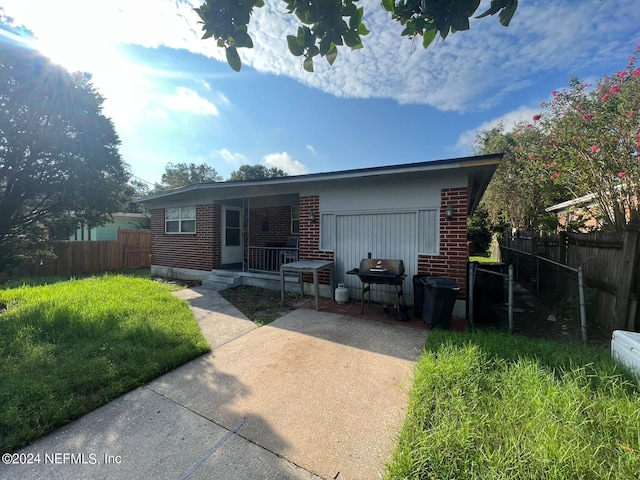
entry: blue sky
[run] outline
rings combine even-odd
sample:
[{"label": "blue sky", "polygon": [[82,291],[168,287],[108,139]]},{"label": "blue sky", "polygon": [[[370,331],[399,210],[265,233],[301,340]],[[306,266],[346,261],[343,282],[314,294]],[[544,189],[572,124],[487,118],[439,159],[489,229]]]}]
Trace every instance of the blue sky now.
[{"label": "blue sky", "polygon": [[243,66],[241,73],[232,72],[214,41],[203,41],[194,8],[199,0],[2,0],[5,13],[34,32],[40,50],[65,67],[93,72],[95,85],[105,97],[105,113],[112,118],[122,142],[121,154],[134,176],[157,183],[167,163],[204,163],[211,165],[225,178],[243,163],[278,166],[292,175],[450,158],[472,154],[474,135],[502,121],[506,124],[531,119],[553,90],[564,88],[573,74],[590,82],[624,68],[628,58],[640,42],[640,2],[636,0],[522,0],[510,27],[502,27],[495,17],[472,21],[470,31],[454,34],[426,50],[399,35],[401,29],[374,0],[360,1],[365,10],[364,20],[371,33],[362,39],[366,48],[355,51],[340,50],[333,67],[317,59],[313,75],[304,71],[299,59],[289,55],[285,36],[296,32],[295,18],[286,15],[282,0],[266,0],[266,6],[255,11],[250,28],[256,48],[242,52]]}]

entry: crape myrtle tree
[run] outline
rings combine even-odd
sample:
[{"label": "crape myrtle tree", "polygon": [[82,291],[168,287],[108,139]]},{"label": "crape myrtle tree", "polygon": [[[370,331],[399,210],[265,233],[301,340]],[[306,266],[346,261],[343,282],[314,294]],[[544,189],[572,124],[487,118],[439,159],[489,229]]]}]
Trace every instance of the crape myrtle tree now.
[{"label": "crape myrtle tree", "polygon": [[[109,214],[122,208],[127,199],[125,186],[129,176],[118,152],[119,140],[111,120],[102,114],[103,97],[94,89],[89,75],[81,73],[70,73],[20,42],[13,41],[11,35],[0,35],[0,104],[2,111],[0,118],[0,271],[5,273],[22,260],[35,258],[50,251],[48,243],[51,228],[73,230],[82,223],[92,226],[102,225],[109,220]],[[0,27],[7,31],[11,30],[4,22]]]},{"label": "crape myrtle tree", "polygon": [[503,152],[504,156],[484,194],[481,204],[487,215],[489,224],[494,230],[508,226],[516,230],[544,232],[556,229],[555,216],[546,213],[545,208],[563,199],[567,194],[565,189],[551,178],[543,175],[536,161],[546,141],[544,134],[530,123],[519,123],[511,131],[505,131],[502,124],[480,134],[476,139],[475,151],[478,155]]},{"label": "crape myrtle tree", "polygon": [[533,116],[532,121],[520,123],[507,133],[501,126],[481,133],[476,140],[476,152],[481,153],[505,152],[504,157],[485,193],[483,201],[493,225],[505,220],[512,228],[538,231],[553,230],[553,219],[544,213],[545,208],[559,202],[589,194],[594,194],[595,207],[584,206],[592,217],[599,218],[603,231],[623,231],[633,219],[640,219],[640,68],[637,63],[640,47],[637,47],[624,69],[599,79],[594,87],[572,77],[567,88],[552,92],[552,100],[542,104],[543,111]]},{"label": "crape myrtle tree", "polygon": [[[296,35],[289,35],[286,40],[290,51],[294,56],[303,57],[303,69],[313,73],[313,59],[319,55],[332,65],[338,55],[338,47],[356,49],[363,48],[361,37],[369,33],[363,22],[364,9],[358,6],[358,0],[284,0],[288,13],[296,16],[300,24]],[[452,32],[469,30],[469,18],[475,14],[480,5],[481,0],[381,0],[381,7],[390,13],[392,19],[399,22],[404,28],[400,35],[413,39],[421,36],[423,45],[426,49],[438,34],[443,40]],[[195,9],[201,20],[204,39],[213,38],[220,48],[224,48],[229,65],[237,72],[242,68],[237,48],[253,48],[253,41],[248,28],[253,10],[264,6],[264,0],[206,0],[201,6]],[[480,18],[497,14],[501,25],[508,26],[518,6],[518,0],[492,0],[489,8],[476,17]]]},{"label": "crape myrtle tree", "polygon": [[640,220],[640,69],[637,65],[640,46],[638,46],[624,69],[599,79],[594,87],[576,78],[571,79],[568,88],[552,92],[552,101],[543,105],[547,110],[533,118],[537,129],[545,135],[546,141],[537,163],[542,175],[569,189],[573,197],[589,194],[595,194],[595,207],[588,213],[601,220],[602,229],[609,231],[623,231],[631,220]]}]

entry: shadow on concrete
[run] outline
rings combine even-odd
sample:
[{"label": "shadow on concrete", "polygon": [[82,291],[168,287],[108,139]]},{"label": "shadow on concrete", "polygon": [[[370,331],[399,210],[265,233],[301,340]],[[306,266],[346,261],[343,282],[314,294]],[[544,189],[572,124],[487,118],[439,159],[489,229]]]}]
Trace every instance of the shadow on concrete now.
[{"label": "shadow on concrete", "polygon": [[292,312],[272,322],[268,326],[315,337],[326,341],[338,343],[345,346],[365,350],[382,355],[391,356],[406,360],[415,361],[424,348],[429,331],[424,329],[405,328],[401,326],[373,321],[362,318],[358,318],[302,308]]}]

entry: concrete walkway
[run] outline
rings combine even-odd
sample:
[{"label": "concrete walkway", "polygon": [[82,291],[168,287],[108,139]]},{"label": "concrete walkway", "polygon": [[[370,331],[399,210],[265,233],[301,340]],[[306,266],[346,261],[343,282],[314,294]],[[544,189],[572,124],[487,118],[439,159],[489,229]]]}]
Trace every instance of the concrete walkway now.
[{"label": "concrete walkway", "polygon": [[117,399],[32,444],[18,453],[40,457],[38,465],[0,465],[0,478],[41,479],[47,478],[164,479],[380,479],[405,413],[413,366],[429,332],[305,309],[294,311],[260,329],[214,291],[194,287],[176,293],[189,302],[213,351]]}]

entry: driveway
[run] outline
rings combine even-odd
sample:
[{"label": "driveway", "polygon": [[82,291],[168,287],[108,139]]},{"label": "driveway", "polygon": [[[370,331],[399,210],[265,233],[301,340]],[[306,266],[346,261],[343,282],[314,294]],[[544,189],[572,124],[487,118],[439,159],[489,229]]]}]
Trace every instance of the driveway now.
[{"label": "driveway", "polygon": [[213,351],[117,399],[27,447],[19,453],[41,456],[38,465],[0,465],[0,478],[41,478],[292,479],[380,479],[405,414],[414,363],[426,342],[427,331],[304,309],[296,310],[259,329],[223,298],[208,289],[194,288],[176,293],[189,302]]}]

